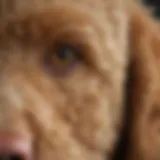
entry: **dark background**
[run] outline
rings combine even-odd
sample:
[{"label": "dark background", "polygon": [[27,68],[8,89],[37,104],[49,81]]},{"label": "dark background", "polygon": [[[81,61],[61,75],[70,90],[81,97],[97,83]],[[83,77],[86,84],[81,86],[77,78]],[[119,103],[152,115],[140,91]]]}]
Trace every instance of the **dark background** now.
[{"label": "dark background", "polygon": [[156,8],[154,13],[156,17],[160,18],[160,0],[142,0],[145,4],[153,6]]}]

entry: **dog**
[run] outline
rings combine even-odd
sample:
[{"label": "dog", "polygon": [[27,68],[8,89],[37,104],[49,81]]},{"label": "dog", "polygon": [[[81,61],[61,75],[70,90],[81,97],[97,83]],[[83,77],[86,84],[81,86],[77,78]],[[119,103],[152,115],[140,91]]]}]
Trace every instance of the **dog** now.
[{"label": "dog", "polygon": [[[158,95],[159,91],[159,32],[158,23],[138,1],[112,0],[66,0],[30,1],[20,0],[14,1],[1,0],[0,24],[0,159],[29,160],[49,160],[53,159],[62,160],[112,160],[114,156],[119,154],[115,147],[119,145],[122,149],[122,142],[128,146],[124,148],[124,154],[127,160],[158,160],[160,155],[159,151],[160,147],[159,126],[160,118],[160,111]],[[123,130],[127,130],[127,134],[125,134],[127,140],[123,141]],[[119,155],[118,159],[123,159]]]}]

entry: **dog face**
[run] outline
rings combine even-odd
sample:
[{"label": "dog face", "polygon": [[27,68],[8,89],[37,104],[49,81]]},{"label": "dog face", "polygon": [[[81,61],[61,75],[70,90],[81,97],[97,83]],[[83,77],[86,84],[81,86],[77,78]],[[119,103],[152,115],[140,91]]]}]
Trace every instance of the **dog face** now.
[{"label": "dog face", "polygon": [[0,136],[7,137],[22,137],[27,141],[28,151],[24,157],[30,157],[34,160],[54,159],[61,160],[95,160],[108,159],[112,153],[116,141],[118,137],[122,122],[123,102],[123,90],[127,63],[126,62],[127,57],[126,50],[127,21],[124,9],[119,2],[109,1],[105,3],[102,1],[85,2],[81,1],[58,1],[60,2],[53,1],[49,7],[41,7],[27,13],[9,16],[1,20],[0,43]]}]

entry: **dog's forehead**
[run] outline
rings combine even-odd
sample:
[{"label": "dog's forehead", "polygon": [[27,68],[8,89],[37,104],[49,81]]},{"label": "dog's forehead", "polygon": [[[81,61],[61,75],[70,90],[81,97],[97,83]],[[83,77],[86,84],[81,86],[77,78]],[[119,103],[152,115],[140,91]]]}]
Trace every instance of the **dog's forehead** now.
[{"label": "dog's forehead", "polygon": [[6,17],[7,15],[20,13],[22,14],[29,11],[29,12],[33,10],[46,8],[51,7],[51,8],[55,6],[57,4],[64,4],[75,7],[80,5],[81,8],[88,7],[93,9],[93,8],[102,10],[102,8],[104,8],[107,6],[109,6],[110,10],[112,7],[110,6],[116,6],[120,4],[124,4],[123,1],[125,0],[1,0],[0,3],[0,17]]},{"label": "dog's forehead", "polygon": [[[77,39],[81,39],[80,41],[85,38],[86,40],[86,37],[93,36],[93,32],[97,26],[95,22],[94,21],[93,16],[90,16],[73,8],[60,5],[56,5],[53,9],[45,9],[41,11],[34,12],[27,15],[18,16],[20,17],[15,16],[3,21],[3,23],[0,27],[1,28],[0,35],[0,43],[1,48],[3,48],[11,41],[12,44],[15,43],[15,40],[18,40],[18,43],[21,42],[28,45],[28,43],[34,45],[42,43],[44,44],[53,43],[54,39],[59,37],[62,41],[62,36],[64,40],[64,35],[71,35],[68,37],[73,37],[77,34]],[[5,45],[4,43],[5,40]]]}]

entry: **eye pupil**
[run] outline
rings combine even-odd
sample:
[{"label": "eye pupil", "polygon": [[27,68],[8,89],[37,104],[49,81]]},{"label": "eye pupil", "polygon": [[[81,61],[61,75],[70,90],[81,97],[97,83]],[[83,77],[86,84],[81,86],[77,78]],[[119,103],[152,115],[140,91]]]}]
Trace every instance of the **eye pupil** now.
[{"label": "eye pupil", "polygon": [[59,46],[56,51],[56,54],[58,58],[62,60],[66,60],[76,58],[76,53],[72,47],[68,46]]},{"label": "eye pupil", "polygon": [[83,57],[81,56],[80,51],[81,50],[76,50],[79,48],[76,48],[73,46],[61,44],[58,44],[49,50],[49,54],[46,54],[46,62],[47,66],[50,66],[51,70],[52,71],[57,74],[61,73],[65,74],[69,71],[74,68],[81,62]]}]

